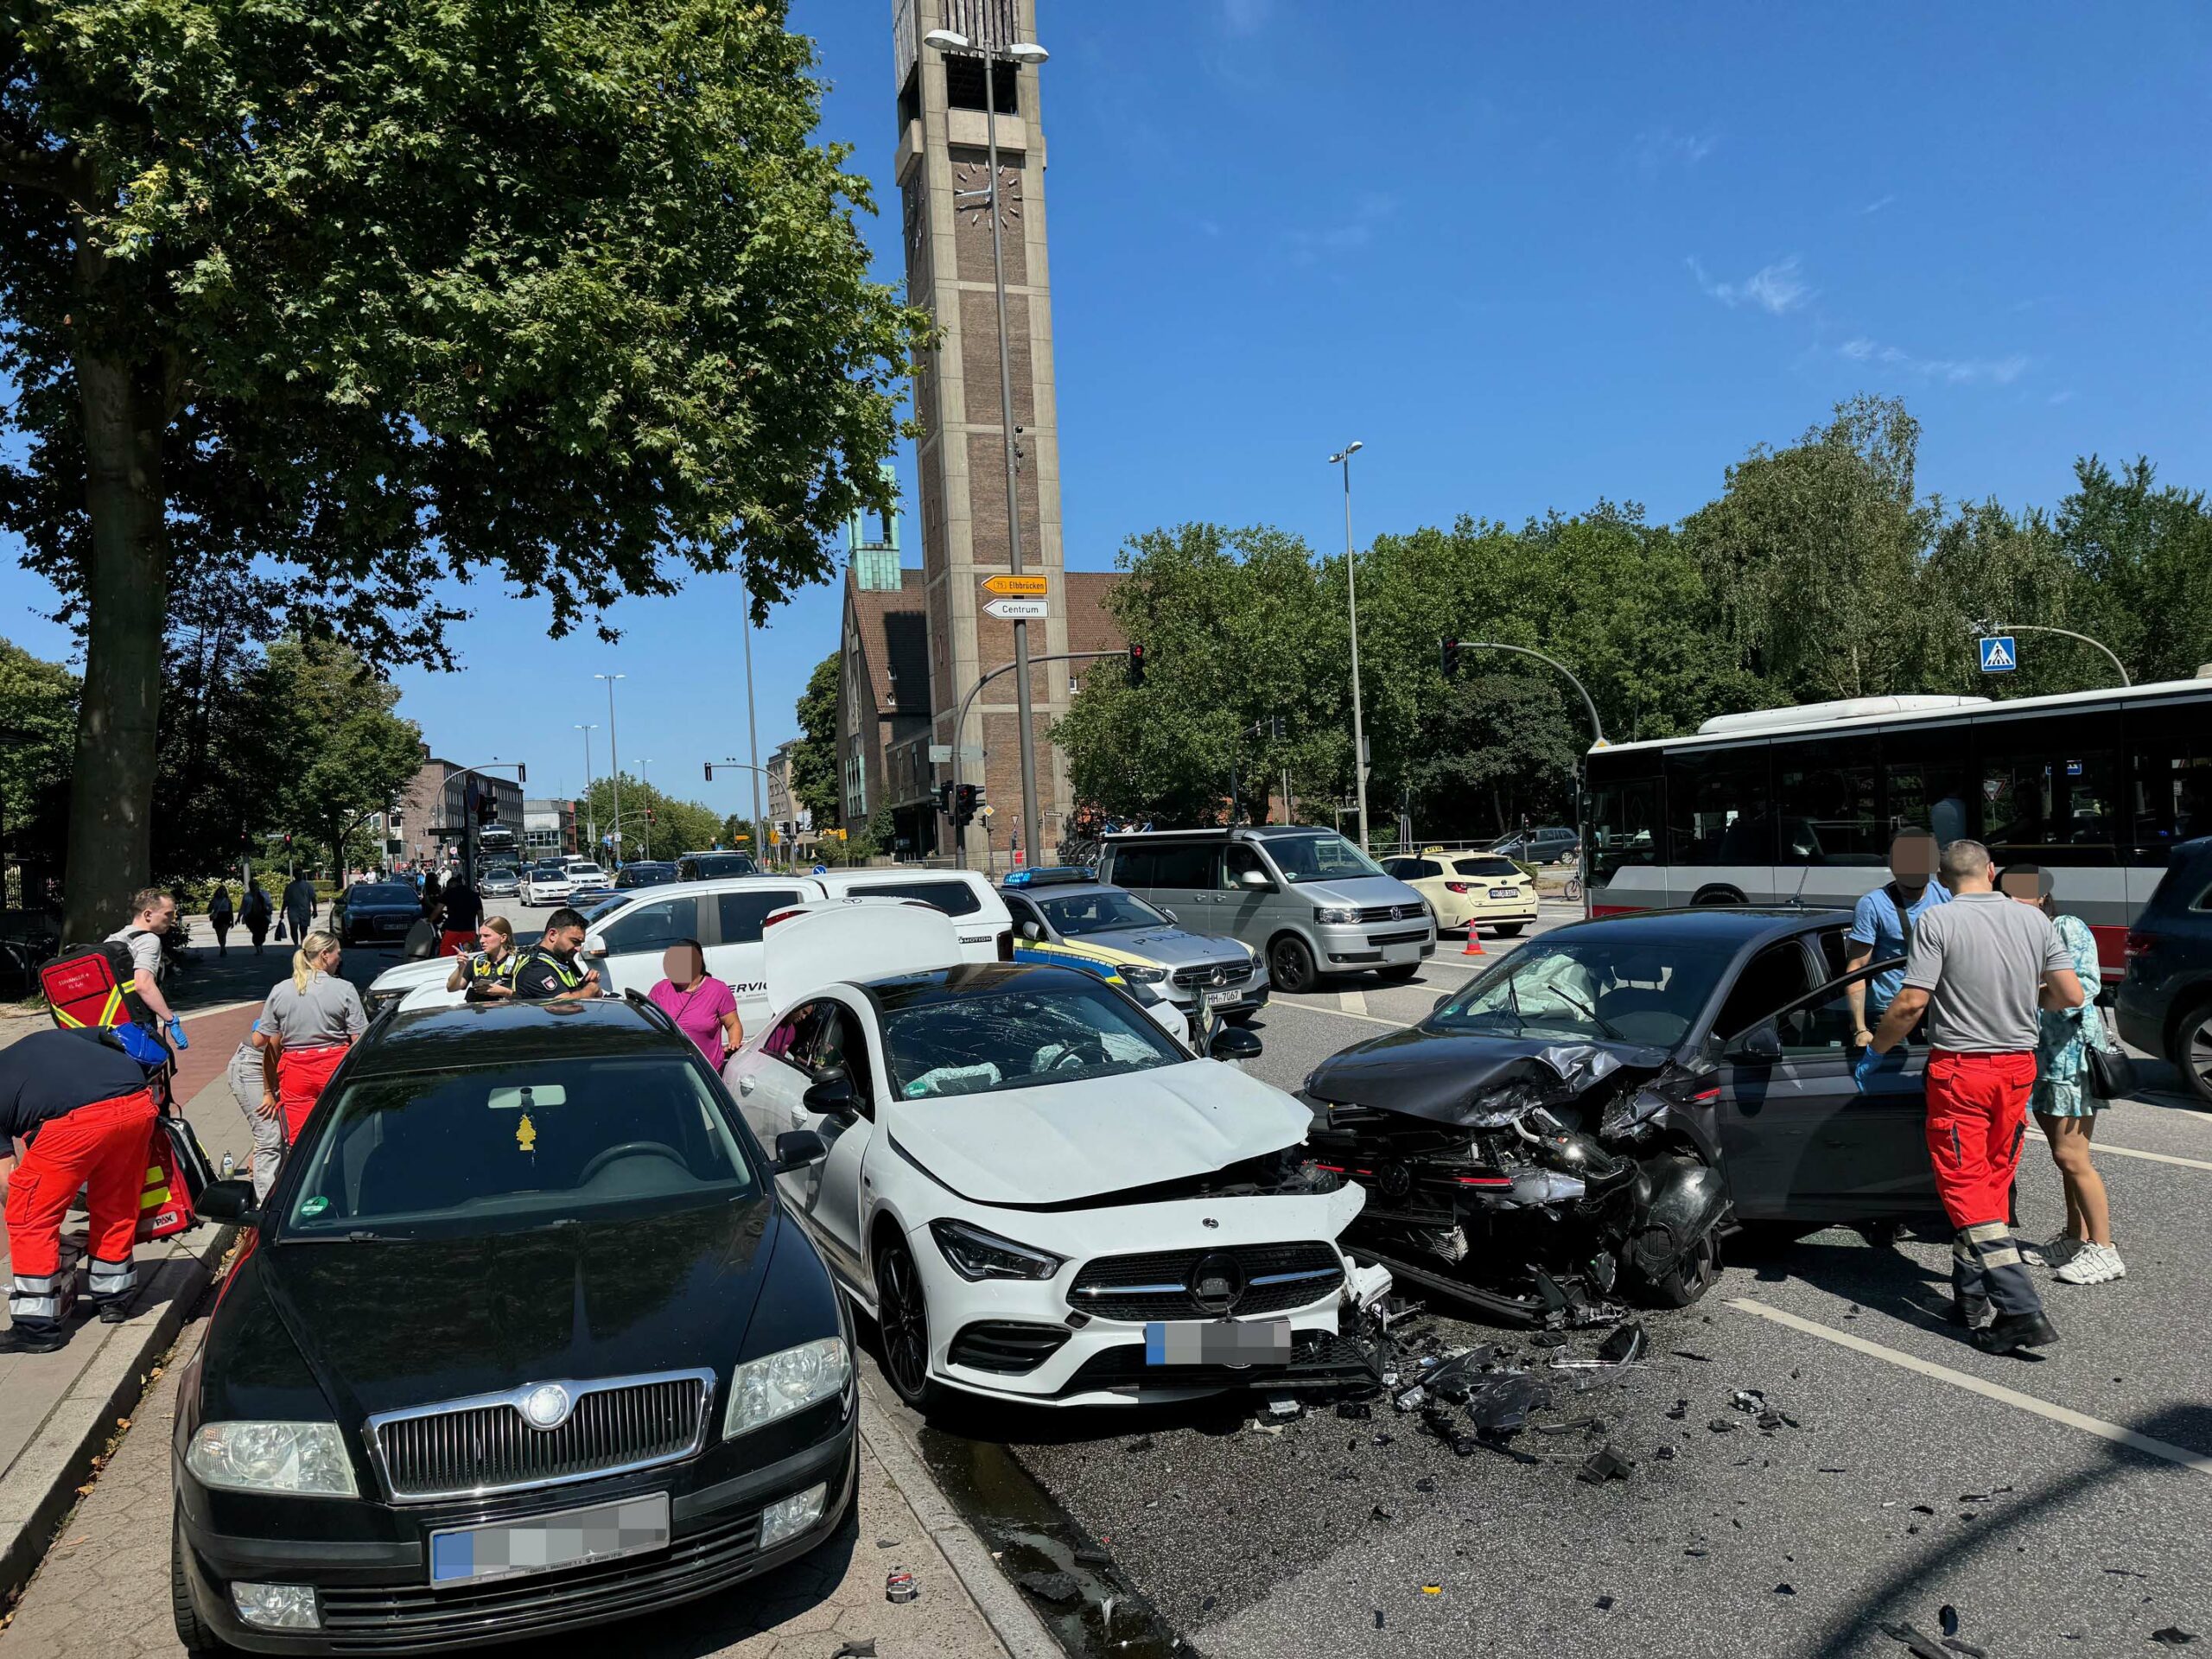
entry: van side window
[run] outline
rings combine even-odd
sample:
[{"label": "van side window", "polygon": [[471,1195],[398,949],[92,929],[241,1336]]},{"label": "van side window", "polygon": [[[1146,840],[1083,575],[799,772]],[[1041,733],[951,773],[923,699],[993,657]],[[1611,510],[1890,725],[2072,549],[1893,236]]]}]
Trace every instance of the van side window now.
[{"label": "van side window", "polygon": [[1255,850],[1245,844],[1231,844],[1226,849],[1224,866],[1224,874],[1222,885],[1225,889],[1243,889],[1243,876],[1246,871],[1256,872],[1272,882],[1274,878]]},{"label": "van side window", "polygon": [[1213,888],[1217,884],[1217,851],[1215,843],[1201,842],[1167,843],[1154,849],[1154,867],[1150,886],[1163,889]]},{"label": "van side window", "polygon": [[982,907],[972,885],[956,878],[944,880],[855,883],[846,891],[852,897],[888,897],[917,900],[955,918],[975,914]]},{"label": "van side window", "polygon": [[766,917],[798,902],[801,896],[796,890],[750,889],[715,894],[720,922],[720,944],[760,943]]}]

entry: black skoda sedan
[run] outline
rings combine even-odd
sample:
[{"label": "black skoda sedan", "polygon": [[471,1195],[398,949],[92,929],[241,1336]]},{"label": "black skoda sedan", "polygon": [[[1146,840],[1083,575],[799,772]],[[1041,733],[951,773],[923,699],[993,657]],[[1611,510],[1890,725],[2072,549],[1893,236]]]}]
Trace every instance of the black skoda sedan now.
[{"label": "black skoda sedan", "polygon": [[182,1384],[175,1423],[173,1586],[178,1631],[188,1650],[321,1654],[416,1651],[501,1641],[618,1619],[722,1589],[826,1542],[846,1515],[856,1480],[855,1398],[848,1319],[821,1260],[776,1200],[772,1175],[823,1156],[818,1135],[787,1133],[766,1159],[693,1045],[651,1006],[611,1001],[442,1008],[379,1020],[334,1076],[262,1209],[243,1181],[210,1186],[202,1209],[245,1224],[246,1242]]}]

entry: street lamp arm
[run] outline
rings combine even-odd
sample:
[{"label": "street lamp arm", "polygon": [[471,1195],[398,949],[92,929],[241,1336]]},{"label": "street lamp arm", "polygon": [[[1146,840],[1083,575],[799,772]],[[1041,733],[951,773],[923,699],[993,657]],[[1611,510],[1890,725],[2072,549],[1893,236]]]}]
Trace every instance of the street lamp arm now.
[{"label": "street lamp arm", "polygon": [[1986,626],[1970,623],[1968,632],[1977,633],[2011,634],[2021,632],[2042,632],[2061,635],[2089,645],[2105,655],[2112,663],[2119,675],[2122,687],[2132,687],[2132,680],[2120,659],[2106,645],[2091,637],[2072,630],[2045,625],[1992,624]]},{"label": "street lamp arm", "polygon": [[1564,676],[1574,687],[1581,697],[1592,723],[1596,747],[1604,747],[1606,741],[1594,702],[1582,682],[1566,665],[1552,657],[1529,648],[1497,642],[1463,639],[1459,642],[1461,650],[1474,648],[1494,649],[1529,656],[1545,663]]},{"label": "street lamp arm", "polygon": [[[1097,659],[1126,655],[1122,652],[1075,652],[1027,658],[1027,664],[1009,662],[982,675],[963,697],[957,712],[952,731],[951,782],[957,793],[960,782],[961,746],[967,715],[976,696],[992,682],[1020,667],[1067,661]],[[965,868],[966,836],[956,827],[955,847],[957,868]],[[1034,847],[1025,849],[1025,855],[1033,860],[1038,855]]]}]

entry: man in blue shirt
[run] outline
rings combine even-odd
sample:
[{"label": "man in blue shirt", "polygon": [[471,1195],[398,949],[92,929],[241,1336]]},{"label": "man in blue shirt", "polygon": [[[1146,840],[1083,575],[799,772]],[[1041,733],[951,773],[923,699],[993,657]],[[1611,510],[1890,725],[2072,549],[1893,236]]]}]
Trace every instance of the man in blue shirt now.
[{"label": "man in blue shirt", "polygon": [[[1926,830],[1904,827],[1895,833],[1889,855],[1892,881],[1860,897],[1855,907],[1853,925],[1847,935],[1846,972],[1854,974],[1872,963],[1904,957],[1909,952],[1913,925],[1930,908],[1948,902],[1952,895],[1934,876],[1938,855],[1937,839]],[[1903,985],[1904,971],[1901,965],[1846,987],[1854,1026],[1853,1047],[1863,1049],[1872,1041],[1872,1031]]]}]

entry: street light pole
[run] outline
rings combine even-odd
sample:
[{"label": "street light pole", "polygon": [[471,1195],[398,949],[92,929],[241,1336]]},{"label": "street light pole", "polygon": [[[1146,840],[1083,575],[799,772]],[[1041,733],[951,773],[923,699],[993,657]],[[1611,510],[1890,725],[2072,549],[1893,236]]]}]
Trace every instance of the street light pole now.
[{"label": "street light pole", "polygon": [[652,763],[650,758],[640,761],[640,783],[645,793],[645,826],[641,833],[641,859],[650,861],[652,856],[650,838],[652,831],[652,798],[650,788],[649,768]]},{"label": "street light pole", "polygon": [[761,772],[759,764],[756,706],[749,639],[753,631],[751,596],[748,582],[743,597],[745,604],[743,640],[747,709],[748,743],[752,788],[753,842],[753,857],[765,866],[766,842],[762,830]]},{"label": "street light pole", "polygon": [[1345,531],[1345,551],[1351,641],[1351,671],[1355,755],[1355,774],[1360,849],[1366,853],[1369,833],[1366,750],[1364,736],[1357,609],[1356,558],[1353,547],[1349,462],[1351,456],[1364,446],[1355,440],[1329,461],[1342,467]]},{"label": "street light pole", "polygon": [[594,674],[594,678],[607,682],[609,700],[610,776],[613,790],[612,807],[613,817],[613,832],[616,866],[620,865],[623,851],[623,836],[620,795],[619,745],[615,714],[615,683],[627,676],[617,674]]},{"label": "street light pole", "polygon": [[594,857],[598,854],[594,806],[591,798],[592,780],[591,744],[590,734],[597,728],[594,724],[579,724],[575,728],[584,734],[586,779],[584,798],[587,811],[588,843]]},{"label": "street light pole", "polygon": [[2123,688],[2132,686],[2132,680],[2120,659],[2106,645],[2088,635],[2067,629],[2043,625],[1999,624],[1969,623],[1968,632],[1989,635],[2012,634],[2021,632],[2042,632],[2067,637],[2088,645],[2103,653],[2113,663]]},{"label": "street light pole", "polygon": [[[1607,746],[1594,701],[1580,678],[1560,660],[1531,648],[1491,641],[1460,640],[1459,649],[1494,649],[1531,657],[1548,664],[1573,683],[1585,704],[1593,731],[1593,748]],[[1578,761],[1574,767],[1575,797],[1575,832],[1577,839],[1577,876],[1582,884],[1587,904],[1589,856],[1584,817],[1584,763]]]},{"label": "street light pole", "polygon": [[[1024,573],[1020,519],[1018,446],[1016,439],[1002,247],[1001,179],[995,122],[995,65],[1002,58],[1015,64],[1041,65],[1049,54],[1034,42],[1010,42],[1002,50],[989,44],[977,45],[954,31],[940,29],[927,34],[924,41],[941,52],[973,53],[982,60],[986,105],[988,188],[986,197],[990,217],[1001,386],[1003,454],[1007,497],[1008,567],[1014,576]],[[1022,805],[1022,845],[1025,856],[1033,866],[1040,855],[1030,659],[1026,621],[1018,618],[1013,623]]]}]

